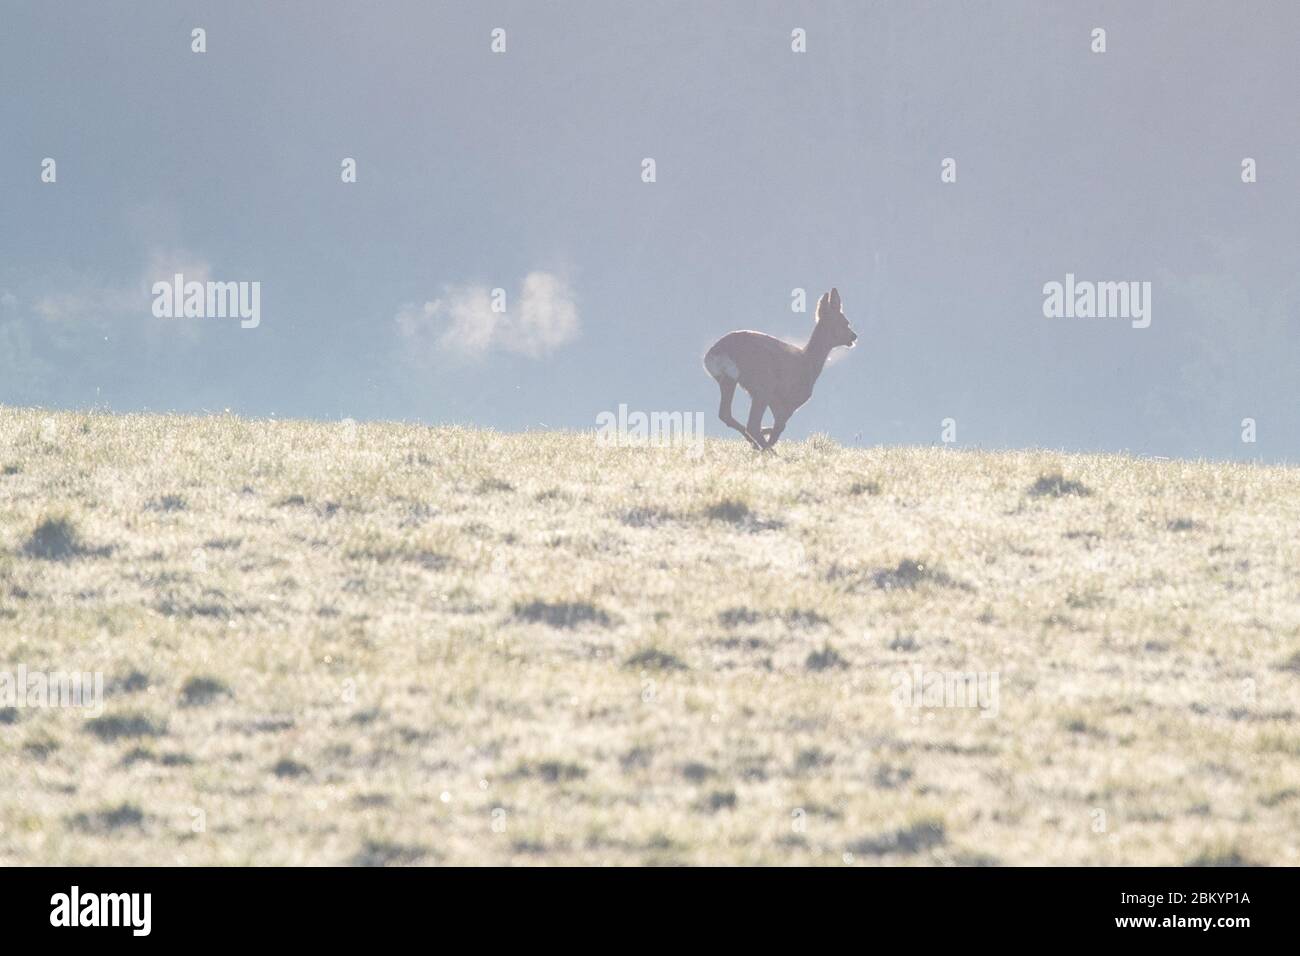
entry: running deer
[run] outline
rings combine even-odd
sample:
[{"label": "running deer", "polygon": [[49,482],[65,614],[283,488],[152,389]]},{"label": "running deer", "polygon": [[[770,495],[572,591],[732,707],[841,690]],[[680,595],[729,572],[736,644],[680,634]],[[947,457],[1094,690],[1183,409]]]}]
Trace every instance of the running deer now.
[{"label": "running deer", "polygon": [[[756,450],[770,450],[781,435],[790,417],[811,397],[814,385],[832,349],[841,346],[852,348],[857,338],[842,310],[839,292],[834,288],[818,300],[814,329],[806,345],[801,348],[757,331],[734,331],[720,338],[704,356],[704,366],[721,388],[719,415],[722,422],[745,436]],[[747,425],[743,426],[731,415],[733,397],[738,383],[751,397],[751,406]],[[770,428],[761,427],[764,414],[769,407],[772,411],[774,422]]]}]

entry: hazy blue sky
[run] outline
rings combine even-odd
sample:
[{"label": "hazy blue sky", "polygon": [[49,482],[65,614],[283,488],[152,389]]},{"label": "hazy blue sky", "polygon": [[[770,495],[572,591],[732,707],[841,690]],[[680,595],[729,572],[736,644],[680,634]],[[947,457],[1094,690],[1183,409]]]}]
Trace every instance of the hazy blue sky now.
[{"label": "hazy blue sky", "polygon": [[[1118,450],[1167,455],[1300,460],[1300,4],[1279,3],[577,3],[29,3],[7,0],[0,26],[0,404],[194,411],[230,409],[240,414],[590,428],[602,410],[706,411],[709,431],[740,441],[714,418],[718,392],[699,362],[710,342],[735,327],[805,338],[817,294],[836,284],[861,342],[828,368],[786,437],[826,431],[845,443],[933,443],[950,416],[960,444]],[[261,282],[261,326],[243,330],[236,319],[156,319],[149,285],[180,270],[192,278]],[[1079,279],[1152,283],[1151,327],[1137,330],[1125,319],[1044,318],[1043,283]],[[494,327],[482,296],[504,287],[509,309]],[[790,311],[794,287],[809,290],[809,314]],[[358,160],[358,183],[340,182],[342,158]],[[207,53],[191,53],[191,28],[207,30]],[[1257,160],[1258,183],[1241,182],[1242,158]],[[956,158],[957,183],[940,183],[943,158]],[[1257,420],[1257,444],[1240,442],[1244,417]],[[1106,29],[1106,53],[1090,52],[1092,28]],[[57,182],[40,182],[44,157],[57,160]],[[807,53],[791,52],[793,28],[807,30]],[[642,158],[656,159],[657,182],[641,182]],[[506,29],[506,53],[489,50],[494,27]]]}]

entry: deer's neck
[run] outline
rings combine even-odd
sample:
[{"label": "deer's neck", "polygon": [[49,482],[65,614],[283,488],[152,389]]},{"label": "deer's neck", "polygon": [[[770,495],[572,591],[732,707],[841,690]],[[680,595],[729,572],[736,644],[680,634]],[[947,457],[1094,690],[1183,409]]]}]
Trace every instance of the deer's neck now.
[{"label": "deer's neck", "polygon": [[833,347],[821,333],[821,326],[817,325],[814,329],[807,344],[803,347],[803,353],[808,384],[810,388],[821,374],[830,352]]}]

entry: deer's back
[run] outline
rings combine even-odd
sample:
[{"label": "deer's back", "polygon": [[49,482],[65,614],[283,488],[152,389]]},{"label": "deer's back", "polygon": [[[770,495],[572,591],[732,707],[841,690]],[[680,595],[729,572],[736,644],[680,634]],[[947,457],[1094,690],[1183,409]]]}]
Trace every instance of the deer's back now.
[{"label": "deer's back", "polygon": [[798,390],[800,348],[764,333],[748,330],[730,332],[718,340],[705,355],[705,367],[715,378],[722,374],[729,378],[735,378],[749,393],[772,394],[787,394]]}]

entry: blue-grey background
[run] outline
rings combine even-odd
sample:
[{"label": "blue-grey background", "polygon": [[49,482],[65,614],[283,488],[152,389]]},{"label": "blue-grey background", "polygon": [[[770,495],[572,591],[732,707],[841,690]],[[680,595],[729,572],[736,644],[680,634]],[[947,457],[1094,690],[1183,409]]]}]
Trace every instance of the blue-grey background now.
[{"label": "blue-grey background", "polygon": [[[30,3],[7,0],[0,23],[0,404],[470,423],[507,429],[592,426],[601,410],[705,411],[716,435],[716,390],[699,361],[720,334],[744,326],[802,339],[812,318],[790,312],[790,289],[839,287],[861,344],[829,367],[787,435],[824,431],[847,443],[933,443],[951,416],[961,445],[1050,447],[1282,461],[1300,458],[1300,96],[1300,4],[1168,2],[475,3]],[[515,300],[529,272],[549,272],[570,290],[580,327],[557,348],[523,355],[504,340],[470,356],[446,346],[436,308],[420,334],[405,334],[398,313],[470,287],[503,287]],[[262,322],[154,319],[147,285],[181,263],[214,279],[262,282]],[[1140,331],[1121,320],[1044,319],[1041,286],[1070,272],[1082,279],[1152,281],[1153,324]],[[359,183],[340,183],[341,158],[358,159]],[[1258,420],[1258,444],[1240,442],[1242,418]],[[507,54],[488,50],[493,27],[507,29]],[[940,162],[957,159],[958,183],[940,184]],[[40,161],[57,159],[58,183],[40,183]],[[191,53],[190,30],[207,29],[208,53]],[[1109,52],[1090,52],[1090,31],[1105,27]],[[1240,182],[1244,156],[1257,159],[1259,182]],[[792,28],[807,30],[808,53],[790,52]],[[641,182],[641,158],[656,158],[658,182]]]}]

